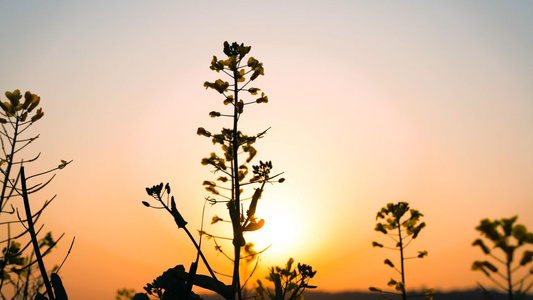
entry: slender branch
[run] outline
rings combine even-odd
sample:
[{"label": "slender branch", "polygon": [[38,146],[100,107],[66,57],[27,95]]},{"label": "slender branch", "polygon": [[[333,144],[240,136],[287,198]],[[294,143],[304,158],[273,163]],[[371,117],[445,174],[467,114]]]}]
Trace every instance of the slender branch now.
[{"label": "slender branch", "polygon": [[41,255],[38,243],[36,234],[35,233],[33,221],[31,217],[31,213],[28,196],[26,189],[26,180],[24,171],[24,167],[21,167],[21,180],[24,203],[25,208],[28,221],[28,227],[29,231],[32,241],[35,253],[39,266],[41,273],[42,278],[45,285],[50,300],[55,299],[49,279],[44,264],[43,259]]}]

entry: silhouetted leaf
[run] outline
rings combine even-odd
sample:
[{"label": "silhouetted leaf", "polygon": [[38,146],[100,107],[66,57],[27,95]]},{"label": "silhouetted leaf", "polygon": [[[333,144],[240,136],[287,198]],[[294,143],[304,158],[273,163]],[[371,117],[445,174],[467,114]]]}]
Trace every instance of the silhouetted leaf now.
[{"label": "silhouetted leaf", "polygon": [[48,300],[48,299],[44,294],[38,293],[37,294],[34,299],[35,300]]},{"label": "silhouetted leaf", "polygon": [[426,250],[422,251],[418,251],[418,255],[417,256],[418,258],[422,258],[428,255],[428,251],[424,251]]},{"label": "silhouetted leaf", "polygon": [[516,238],[520,244],[524,243],[526,241],[528,233],[527,229],[524,225],[518,224],[512,228],[512,236]]},{"label": "silhouetted leaf", "polygon": [[173,195],[171,198],[171,212],[174,218],[175,222],[179,228],[183,228],[185,227],[187,223],[181,215],[177,209],[175,201]]},{"label": "silhouetted leaf", "polygon": [[64,160],[60,160],[61,163],[58,165],[58,169],[64,169],[68,163],[66,163],[68,162]]},{"label": "silhouetted leaf", "polygon": [[489,254],[490,253],[490,249],[484,245],[483,241],[480,239],[476,239],[472,245],[473,246],[479,246],[483,249],[482,250],[485,254]]},{"label": "silhouetted leaf", "polygon": [[397,282],[395,289],[398,291],[404,292],[405,290],[405,284],[402,282]]},{"label": "silhouetted leaf", "polygon": [[257,103],[268,103],[268,98],[262,91],[262,93],[261,97],[256,100]]},{"label": "silhouetted leaf", "polygon": [[377,223],[375,229],[375,231],[377,231],[381,232],[385,234],[387,234],[387,231],[382,223]]},{"label": "silhouetted leaf", "polygon": [[520,262],[520,265],[525,265],[529,263],[533,260],[533,251],[525,251],[523,254],[523,256]]},{"label": "silhouetted leaf", "polygon": [[497,241],[500,240],[500,233],[498,233],[497,229],[496,229],[499,224],[498,220],[493,222],[488,219],[482,219],[480,225],[475,228],[488,238],[493,241]]},{"label": "silhouetted leaf", "polygon": [[40,119],[41,119],[44,114],[44,111],[43,113],[42,108],[39,108],[36,112],[34,116],[31,118],[31,122],[35,122]]},{"label": "silhouetted leaf", "polygon": [[383,245],[374,241],[372,243],[373,248],[374,247],[378,247],[382,248],[383,246]]},{"label": "silhouetted leaf", "polygon": [[243,113],[244,103],[242,100],[238,100],[240,101],[236,103],[236,107],[239,114],[242,114]]},{"label": "silhouetted leaf", "polygon": [[61,280],[61,279],[57,273],[52,273],[51,276],[51,283],[53,287],[55,298],[57,300],[68,300],[68,297],[65,289]]},{"label": "silhouetted leaf", "polygon": [[135,294],[132,300],[150,300],[149,296],[143,293],[139,293]]},{"label": "silhouetted leaf", "polygon": [[256,221],[250,222],[244,229],[243,227],[243,231],[256,231],[260,229],[264,226],[265,221],[264,219],[260,219],[259,222],[254,222]]},{"label": "silhouetted leaf", "polygon": [[386,264],[393,268],[394,268],[394,264],[388,259],[385,259],[384,264]]},{"label": "silhouetted leaf", "polygon": [[221,115],[221,114],[220,112],[212,111],[209,113],[209,116],[213,118],[218,117],[222,116]]},{"label": "silhouetted leaf", "polygon": [[251,95],[256,95],[257,93],[260,89],[258,88],[249,88],[248,91]]},{"label": "silhouetted leaf", "polygon": [[197,134],[202,136],[211,137],[211,133],[210,132],[205,130],[204,128],[200,127],[197,130]]},{"label": "silhouetted leaf", "polygon": [[224,220],[216,215],[212,218],[211,224],[214,224],[220,221],[224,221]]},{"label": "silhouetted leaf", "polygon": [[251,200],[249,208],[247,211],[247,216],[250,218],[252,218],[255,214],[258,201],[261,197],[263,189],[259,188],[255,190]]}]

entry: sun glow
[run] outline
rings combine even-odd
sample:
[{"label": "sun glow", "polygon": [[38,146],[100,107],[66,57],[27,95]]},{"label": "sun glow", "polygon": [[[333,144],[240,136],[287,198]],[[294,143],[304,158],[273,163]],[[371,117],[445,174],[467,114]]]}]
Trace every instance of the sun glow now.
[{"label": "sun glow", "polygon": [[263,197],[259,202],[257,212],[257,218],[266,220],[264,226],[258,231],[247,233],[246,238],[248,242],[254,243],[256,251],[261,251],[267,248],[262,259],[263,261],[276,263],[278,264],[283,263],[297,252],[298,246],[302,244],[305,234],[305,224],[303,224],[302,215],[294,202],[289,201],[287,197],[277,194],[267,197]]}]

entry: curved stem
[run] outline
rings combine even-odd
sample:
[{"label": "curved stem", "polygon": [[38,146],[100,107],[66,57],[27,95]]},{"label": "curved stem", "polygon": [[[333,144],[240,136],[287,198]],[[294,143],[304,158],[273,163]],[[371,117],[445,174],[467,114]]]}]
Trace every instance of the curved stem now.
[{"label": "curved stem", "polygon": [[34,226],[30,208],[28,196],[26,188],[26,180],[24,171],[24,167],[21,167],[20,174],[21,174],[22,196],[24,201],[24,205],[26,213],[28,226],[28,230],[30,234],[34,250],[38,263],[43,281],[47,291],[48,296],[50,300],[54,300],[55,298],[53,293],[51,284],[48,277],[47,272],[45,268],[44,263],[40,250],[36,234],[34,228]]}]

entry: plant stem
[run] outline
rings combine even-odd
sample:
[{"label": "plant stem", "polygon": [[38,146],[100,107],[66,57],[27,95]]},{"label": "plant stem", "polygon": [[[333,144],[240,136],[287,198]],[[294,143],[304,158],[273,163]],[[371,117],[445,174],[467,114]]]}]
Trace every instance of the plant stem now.
[{"label": "plant stem", "polygon": [[43,281],[47,291],[50,300],[54,300],[55,299],[49,279],[47,273],[38,243],[37,237],[35,231],[32,217],[29,202],[26,186],[26,180],[23,166],[20,170],[21,177],[22,195],[25,209],[26,213],[28,226],[28,230],[30,234],[36,257],[41,273]]},{"label": "plant stem", "polygon": [[507,267],[507,276],[508,288],[508,292],[509,300],[513,300],[513,291],[511,275],[511,261],[508,257],[506,265]]},{"label": "plant stem", "polygon": [[406,294],[405,278],[404,265],[404,261],[403,244],[402,240],[401,227],[400,221],[398,218],[398,225],[399,239],[399,243],[401,259],[401,274],[403,286],[402,291],[402,299],[405,300],[407,299]]},{"label": "plant stem", "polygon": [[239,176],[238,153],[238,149],[239,145],[238,140],[238,121],[239,111],[237,106],[239,101],[238,96],[238,72],[236,68],[233,72],[234,86],[234,99],[235,103],[234,107],[233,124],[233,139],[232,141],[233,145],[232,150],[233,166],[232,170],[233,174],[233,188],[232,190],[236,214],[232,216],[234,236],[233,245],[234,243],[234,266],[232,287],[237,294],[238,300],[242,300],[242,295],[240,287],[240,276],[239,272],[240,266],[240,259],[242,236],[242,230],[240,220],[240,193]]},{"label": "plant stem", "polygon": [[4,180],[2,190],[0,197],[0,209],[3,209],[4,201],[6,197],[5,196],[7,185],[9,181],[9,177],[13,163],[13,157],[15,153],[15,148],[17,140],[16,141],[18,134],[19,120],[17,116],[15,116],[15,123],[13,136],[11,146],[11,151],[10,155],[6,158],[7,168],[4,176]]}]

